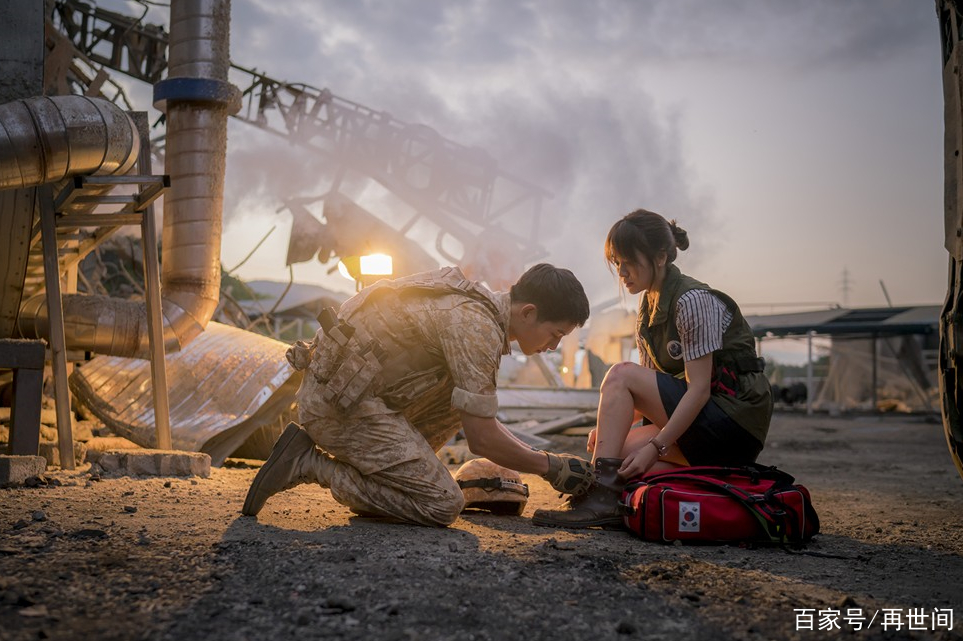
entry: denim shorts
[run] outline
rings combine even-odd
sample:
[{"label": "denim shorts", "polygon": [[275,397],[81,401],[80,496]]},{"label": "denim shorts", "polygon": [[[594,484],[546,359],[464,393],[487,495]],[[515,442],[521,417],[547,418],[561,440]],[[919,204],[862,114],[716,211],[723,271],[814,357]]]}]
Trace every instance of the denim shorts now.
[{"label": "denim shorts", "polygon": [[[754,462],[763,448],[763,444],[750,434],[725,413],[711,397],[683,435],[678,439],[677,444],[689,463],[694,466],[720,465],[725,466],[737,466]],[[667,415],[671,417],[687,388],[685,380],[676,378],[664,372],[656,372],[660,396]]]}]

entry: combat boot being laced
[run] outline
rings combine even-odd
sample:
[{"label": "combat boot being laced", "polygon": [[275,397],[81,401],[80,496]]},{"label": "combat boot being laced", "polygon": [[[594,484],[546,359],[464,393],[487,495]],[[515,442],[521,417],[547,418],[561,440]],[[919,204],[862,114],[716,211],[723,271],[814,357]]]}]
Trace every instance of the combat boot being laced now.
[{"label": "combat boot being laced", "polygon": [[574,528],[601,527],[606,528],[621,527],[623,523],[622,509],[620,503],[624,481],[616,474],[624,459],[600,458],[595,461],[595,471],[596,481],[584,495],[570,497],[558,510],[536,510],[532,518],[533,524],[540,526]]},{"label": "combat boot being laced", "polygon": [[286,428],[275,444],[270,456],[258,472],[251,485],[242,509],[242,514],[250,516],[257,515],[268,498],[280,492],[304,483],[315,482],[325,487],[329,487],[329,477],[334,464],[333,460],[316,447],[315,443],[303,428],[292,422]]}]

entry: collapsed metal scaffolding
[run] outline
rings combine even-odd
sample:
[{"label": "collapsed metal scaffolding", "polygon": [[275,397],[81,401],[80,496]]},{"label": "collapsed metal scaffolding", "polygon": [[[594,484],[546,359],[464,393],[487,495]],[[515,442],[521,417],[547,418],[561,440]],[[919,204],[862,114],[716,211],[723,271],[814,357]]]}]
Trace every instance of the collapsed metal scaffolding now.
[{"label": "collapsed metal scaffolding", "polygon": [[[191,98],[197,98],[195,90],[212,87],[231,89],[213,101],[238,120],[322,156],[334,169],[335,181],[329,193],[335,195],[346,172],[353,171],[374,180],[412,208],[413,216],[395,233],[404,236],[421,217],[437,225],[436,251],[449,261],[464,264],[466,260],[510,270],[545,255],[537,241],[544,190],[502,171],[488,153],[451,142],[427,126],[410,124],[306,84],[282,82],[255,70],[229,64],[231,82],[244,89],[238,92],[221,78],[217,81],[182,77],[168,57],[169,38],[164,28],[75,0],[50,2],[44,32],[47,55],[44,60],[47,95],[76,94],[106,99],[128,112],[132,105],[121,85],[111,78],[108,68],[154,85],[154,103],[178,99],[188,87]],[[98,357],[77,371],[70,381],[74,391],[102,420],[146,446],[177,447],[209,451],[218,462],[254,434],[270,431],[276,418],[290,410],[296,381],[278,353],[281,343],[259,344],[258,337],[215,327],[193,344],[189,339],[165,360],[176,371],[190,372],[207,386],[223,379],[239,407],[210,406],[211,394],[193,393],[207,388],[200,384],[172,389],[172,407],[158,407],[155,399],[144,397],[149,362],[126,358],[126,353]],[[166,132],[150,140],[155,158],[175,151],[165,148]],[[167,411],[178,421],[167,439],[153,429],[165,421]],[[64,268],[50,261],[44,270],[47,282]],[[462,245],[461,255],[453,255],[444,240],[450,236]],[[218,358],[208,359],[206,339],[218,341]],[[258,368],[258,376],[249,376],[251,359],[274,364]],[[58,423],[69,427],[69,420],[58,399]],[[248,373],[243,386],[230,378],[233,371]],[[201,234],[219,249],[219,234]],[[71,440],[68,434],[61,438],[64,460]],[[173,125],[170,111],[166,113],[156,125]],[[166,401],[166,386],[154,379],[149,387],[162,389]],[[141,192],[140,201],[152,200],[155,192]],[[151,362],[165,362],[163,353],[151,355]],[[500,223],[508,220],[520,232],[507,230]],[[239,364],[232,371],[223,367],[224,360]],[[196,426],[199,415],[207,418],[203,430]],[[247,401],[239,397],[241,388],[251,393]],[[57,378],[65,379],[59,362]],[[91,238],[100,238],[100,227]],[[96,381],[114,381],[106,386]]]},{"label": "collapsed metal scaffolding", "polygon": [[[550,193],[501,169],[487,151],[458,144],[425,125],[405,123],[389,114],[334,95],[330,90],[303,83],[283,82],[265,73],[231,63],[230,81],[240,88],[244,107],[232,117],[316,153],[338,168],[331,192],[337,192],[341,178],[348,169],[372,178],[412,208],[415,213],[400,230],[404,234],[423,216],[439,227],[435,248],[446,259],[457,264],[472,261],[493,266],[510,255],[519,266],[547,255],[538,242],[543,201]],[[51,16],[51,26],[71,43],[78,57],[85,65],[106,67],[151,84],[158,82],[166,69],[168,36],[163,27],[75,0],[57,0]],[[88,82],[83,75],[71,72],[68,83],[84,93],[98,92],[106,81]],[[464,247],[460,255],[453,255],[444,242],[449,235]],[[498,246],[498,257],[486,260],[485,253],[496,249],[480,246],[479,238]],[[152,138],[152,144],[159,149],[163,146],[163,135]],[[498,223],[510,219],[513,230]]]}]

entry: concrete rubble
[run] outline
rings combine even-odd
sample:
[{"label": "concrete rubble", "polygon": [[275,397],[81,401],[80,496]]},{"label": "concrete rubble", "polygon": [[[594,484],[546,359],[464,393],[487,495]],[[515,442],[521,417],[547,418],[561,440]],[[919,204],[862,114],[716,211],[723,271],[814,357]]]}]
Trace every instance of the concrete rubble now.
[{"label": "concrete rubble", "polygon": [[211,469],[211,457],[205,453],[146,449],[120,450],[93,451],[88,454],[92,472],[110,476],[197,476],[203,478],[209,478]]},{"label": "concrete rubble", "polygon": [[[47,396],[43,397],[44,406],[41,410],[39,432],[40,438],[38,455],[45,460],[46,466],[61,467],[58,433],[56,425],[56,412],[51,406],[53,401]],[[79,418],[71,412],[71,430],[73,439],[74,465],[82,465],[86,460],[87,450],[108,434],[101,422],[87,418]],[[9,442],[9,431],[11,416],[11,407],[0,407],[0,442],[5,443]],[[112,447],[124,447],[118,442],[113,442]],[[131,447],[138,447],[128,441],[124,440]],[[98,445],[98,449],[107,449],[102,445]]]},{"label": "concrete rubble", "polygon": [[24,484],[30,478],[39,476],[46,470],[46,460],[40,456],[20,456],[0,455],[0,487],[10,487]]},{"label": "concrete rubble", "polygon": [[[211,457],[205,453],[146,449],[125,438],[114,435],[102,423],[80,408],[80,418],[71,413],[75,465],[79,467],[90,463],[89,473],[107,477],[131,476],[135,477],[158,476],[187,477],[195,476],[205,478],[210,477]],[[23,486],[31,478],[43,479],[44,470],[61,467],[55,411],[46,405],[41,412],[40,441],[37,456],[0,456],[0,487]],[[5,444],[9,439],[10,408],[0,408],[0,451],[5,451]],[[48,406],[52,401],[44,396],[44,401]]]}]

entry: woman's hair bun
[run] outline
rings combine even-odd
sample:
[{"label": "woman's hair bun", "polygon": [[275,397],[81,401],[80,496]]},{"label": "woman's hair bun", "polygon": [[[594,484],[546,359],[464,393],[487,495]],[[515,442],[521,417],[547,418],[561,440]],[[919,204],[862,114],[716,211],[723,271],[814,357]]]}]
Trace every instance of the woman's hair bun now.
[{"label": "woman's hair bun", "polygon": [[669,221],[669,228],[675,240],[676,247],[680,250],[686,250],[689,246],[688,234],[687,234],[686,230],[678,226],[674,219]]}]

